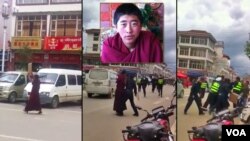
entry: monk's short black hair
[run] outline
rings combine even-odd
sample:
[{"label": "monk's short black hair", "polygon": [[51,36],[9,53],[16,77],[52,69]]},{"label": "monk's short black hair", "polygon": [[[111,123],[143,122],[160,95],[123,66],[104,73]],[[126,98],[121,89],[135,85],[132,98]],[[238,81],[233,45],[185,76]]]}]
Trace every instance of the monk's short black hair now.
[{"label": "monk's short black hair", "polygon": [[140,10],[135,4],[131,3],[124,3],[117,7],[116,12],[115,10],[113,21],[114,19],[114,24],[117,25],[117,23],[120,17],[124,15],[133,15],[137,16],[141,24],[143,21],[143,19],[142,14]]}]

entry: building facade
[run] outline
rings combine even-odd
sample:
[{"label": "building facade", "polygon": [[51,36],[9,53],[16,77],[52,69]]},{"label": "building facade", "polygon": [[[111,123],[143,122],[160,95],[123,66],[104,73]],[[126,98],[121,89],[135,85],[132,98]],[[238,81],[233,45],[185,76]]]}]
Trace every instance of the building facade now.
[{"label": "building facade", "polygon": [[83,50],[83,67],[86,67],[90,65],[98,65],[102,64],[100,62],[100,29],[87,29],[84,31],[86,35],[84,36],[86,43],[84,43]]},{"label": "building facade", "polygon": [[12,0],[12,13],[10,17],[11,19],[11,46],[10,44],[11,51],[11,55],[9,63],[8,70],[12,70],[23,69],[27,68],[27,63],[32,62],[34,71],[40,68],[46,67],[59,68],[63,68],[80,69],[81,67],[82,31],[81,3],[81,0]]},{"label": "building facade", "polygon": [[178,56],[177,61],[177,65],[178,71],[183,73],[187,73],[187,71],[192,70],[200,71],[204,74],[208,76],[212,76],[213,74],[213,68],[215,53],[214,48],[216,41],[212,34],[205,31],[197,30],[192,30],[188,31],[178,31],[177,48],[177,52]]}]

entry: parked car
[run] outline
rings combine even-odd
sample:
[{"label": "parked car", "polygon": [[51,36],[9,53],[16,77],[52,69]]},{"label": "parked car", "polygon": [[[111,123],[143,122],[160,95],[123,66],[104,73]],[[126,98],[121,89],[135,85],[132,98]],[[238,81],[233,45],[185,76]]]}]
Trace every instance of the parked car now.
[{"label": "parked car", "polygon": [[[73,101],[81,101],[82,99],[82,89],[81,91],[82,85],[82,72],[79,70],[62,69],[44,68],[45,69],[40,69],[37,74],[39,75],[40,82],[41,82],[40,86],[39,93],[41,104],[49,104],[53,108],[57,108],[59,104],[59,103]],[[32,87],[32,83],[28,83],[26,87],[24,89],[24,97],[28,97],[31,91]]]},{"label": "parked car", "polygon": [[17,99],[24,99],[23,94],[24,88],[26,85],[28,80],[27,79],[27,72],[19,71],[6,71],[8,72],[1,73],[0,78],[0,99],[7,99],[8,101],[8,102],[12,103],[16,102]]},{"label": "parked car", "polygon": [[177,98],[183,98],[184,94],[184,88],[181,80],[177,79]]},{"label": "parked car", "polygon": [[116,86],[117,72],[112,70],[101,68],[94,68],[89,71],[90,72],[86,75],[85,80],[85,86],[87,94],[89,98],[92,97],[93,94],[106,95],[110,98],[114,95],[116,88]]}]

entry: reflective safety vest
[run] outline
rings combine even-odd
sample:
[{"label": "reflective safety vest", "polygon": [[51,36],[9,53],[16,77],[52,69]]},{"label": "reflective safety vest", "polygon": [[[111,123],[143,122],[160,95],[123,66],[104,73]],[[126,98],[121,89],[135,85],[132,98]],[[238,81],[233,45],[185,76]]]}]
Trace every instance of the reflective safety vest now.
[{"label": "reflective safety vest", "polygon": [[233,89],[234,90],[238,92],[240,92],[242,89],[242,83],[240,82],[238,82],[237,85],[234,86]]},{"label": "reflective safety vest", "polygon": [[205,89],[207,87],[207,83],[206,82],[202,82],[200,88]]},{"label": "reflective safety vest", "polygon": [[158,84],[163,84],[164,80],[163,82],[163,79],[158,79]]},{"label": "reflective safety vest", "polygon": [[138,78],[136,82],[138,84],[142,83],[141,82],[141,78]]},{"label": "reflective safety vest", "polygon": [[214,82],[211,87],[210,90],[210,91],[214,93],[218,93],[220,85],[220,83],[216,82]]}]

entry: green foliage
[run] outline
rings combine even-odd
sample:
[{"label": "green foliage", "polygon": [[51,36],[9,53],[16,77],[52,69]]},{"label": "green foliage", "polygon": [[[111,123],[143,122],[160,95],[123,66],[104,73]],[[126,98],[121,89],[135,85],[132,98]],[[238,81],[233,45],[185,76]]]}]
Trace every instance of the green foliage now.
[{"label": "green foliage", "polygon": [[250,42],[248,41],[247,40],[244,51],[248,58],[250,59]]},{"label": "green foliage", "polygon": [[161,34],[161,33],[159,25],[160,19],[161,18],[159,14],[153,10],[149,4],[145,4],[144,8],[142,9],[140,9],[143,17],[143,21],[142,26],[148,29],[152,32],[157,36],[161,38],[160,36],[163,36],[159,34]]}]

